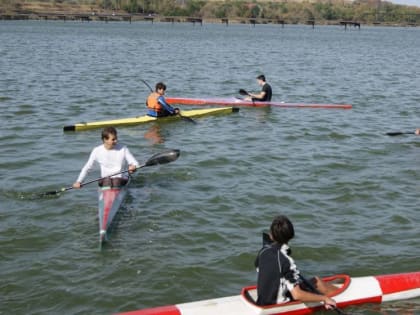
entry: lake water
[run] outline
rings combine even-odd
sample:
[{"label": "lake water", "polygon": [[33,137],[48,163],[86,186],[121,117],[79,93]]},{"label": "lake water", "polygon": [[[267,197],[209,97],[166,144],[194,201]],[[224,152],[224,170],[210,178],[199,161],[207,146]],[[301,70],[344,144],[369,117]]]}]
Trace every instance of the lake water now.
[{"label": "lake water", "polygon": [[[306,274],[326,275],[344,273],[357,276],[419,271],[420,237],[419,220],[420,138],[413,135],[390,137],[384,134],[389,131],[411,131],[420,126],[420,29],[369,27],[344,29],[338,26],[304,26],[203,24],[126,23],[27,21],[0,21],[0,106],[2,121],[0,128],[0,183],[0,314],[108,314],[150,307],[239,294],[241,287],[257,282],[253,262],[261,243],[261,231],[268,228],[273,217],[280,213],[288,215],[295,225],[296,237],[291,243],[299,267]],[[196,119],[196,125],[183,121],[119,128],[119,140],[127,145],[140,162],[165,149],[181,149],[181,158],[170,164],[144,168],[134,177],[125,206],[108,245],[102,250],[98,250],[97,195],[94,184],[51,198],[37,198],[37,193],[71,186],[93,147],[100,143],[100,130],[63,134],[62,126],[79,122],[144,115],[148,89],[140,79],[152,85],[161,80],[168,84],[167,95],[190,97],[220,97],[237,95],[238,88],[259,91],[255,77],[263,72],[273,87],[273,100],[292,102],[353,104],[353,110],[299,109],[264,109],[242,108],[238,113]],[[420,299],[380,305],[365,305],[348,309],[353,314],[420,314]],[[93,172],[88,179],[98,178],[98,172]]]}]

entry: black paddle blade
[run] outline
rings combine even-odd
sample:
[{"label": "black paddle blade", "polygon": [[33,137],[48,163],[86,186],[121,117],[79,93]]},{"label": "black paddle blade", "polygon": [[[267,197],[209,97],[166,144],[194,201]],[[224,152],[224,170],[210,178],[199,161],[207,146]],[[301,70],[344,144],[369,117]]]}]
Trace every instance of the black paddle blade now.
[{"label": "black paddle blade", "polygon": [[387,132],[386,134],[389,136],[394,136],[408,134],[414,134],[414,132]]},{"label": "black paddle blade", "polygon": [[52,196],[59,195],[59,194],[68,190],[72,189],[72,187],[68,187],[70,188],[62,188],[58,190],[53,191],[49,191],[39,194],[40,197],[48,196]]},{"label": "black paddle blade", "polygon": [[47,196],[56,195],[60,193],[60,191],[50,191],[40,194],[42,196]]},{"label": "black paddle blade", "polygon": [[177,160],[180,154],[180,150],[176,149],[173,150],[170,150],[153,155],[153,156],[146,161],[145,166],[151,166],[159,164],[165,164]]},{"label": "black paddle blade", "polygon": [[182,116],[181,114],[178,114],[180,118],[191,123],[196,124],[197,124],[197,122],[191,118],[186,116]]},{"label": "black paddle blade", "polygon": [[239,89],[239,94],[242,95],[249,95],[249,94],[246,90],[242,89]]},{"label": "black paddle blade", "polygon": [[333,307],[333,309],[338,313],[336,314],[344,315],[348,315],[348,313],[344,312],[344,311],[337,307]]}]

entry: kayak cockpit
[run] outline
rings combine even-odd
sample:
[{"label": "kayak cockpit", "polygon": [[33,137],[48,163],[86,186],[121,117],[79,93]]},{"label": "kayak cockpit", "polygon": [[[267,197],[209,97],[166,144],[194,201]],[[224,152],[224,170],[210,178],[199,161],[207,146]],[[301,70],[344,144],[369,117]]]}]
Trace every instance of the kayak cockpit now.
[{"label": "kayak cockpit", "polygon": [[[264,306],[258,306],[256,303],[258,297],[257,286],[252,286],[244,287],[241,292],[241,297],[244,302],[253,308],[256,314],[277,314],[281,311],[290,311],[302,309],[307,308],[316,309],[320,309],[324,306],[320,303],[303,303],[299,301],[293,301],[282,303]],[[349,287],[351,280],[350,276],[342,274],[323,278],[324,281],[329,282],[337,287],[337,290],[329,297],[333,297],[339,295]]]}]

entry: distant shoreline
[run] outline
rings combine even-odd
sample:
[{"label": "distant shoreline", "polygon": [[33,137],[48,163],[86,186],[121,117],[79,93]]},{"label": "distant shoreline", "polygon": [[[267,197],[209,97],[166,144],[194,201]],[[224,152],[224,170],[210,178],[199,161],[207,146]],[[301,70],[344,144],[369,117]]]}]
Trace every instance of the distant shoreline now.
[{"label": "distant shoreline", "polygon": [[66,21],[83,21],[87,22],[92,21],[115,22],[135,22],[144,21],[152,23],[174,23],[209,24],[223,24],[227,25],[231,24],[235,25],[240,24],[260,25],[267,24],[277,24],[283,27],[286,25],[308,25],[313,27],[317,26],[338,26],[359,28],[364,25],[369,26],[405,27],[417,27],[420,25],[407,23],[363,23],[352,21],[336,20],[338,21],[327,21],[323,20],[319,21],[313,20],[309,20],[304,23],[294,22],[289,22],[284,20],[278,19],[250,18],[202,18],[179,16],[168,16],[132,14],[122,13],[83,13],[69,12],[67,13],[61,12],[59,13],[24,13],[0,14],[0,20],[35,20]]},{"label": "distant shoreline", "polygon": [[204,1],[193,8],[180,5],[171,8],[167,6],[156,8],[150,4],[142,8],[138,6],[136,8],[128,7],[129,0],[121,0],[118,9],[111,5],[105,6],[104,2],[100,5],[83,4],[78,0],[70,4],[63,1],[23,1],[17,0],[12,3],[0,3],[0,20],[38,20],[89,21],[125,21],[132,22],[139,21],[185,23],[204,24],[202,23],[241,24],[250,24],[255,25],[264,24],[299,25],[334,25],[355,26],[368,25],[412,27],[420,26],[420,8],[398,5],[382,0],[377,4],[373,4],[367,1],[353,2],[341,2],[344,0],[329,0],[328,3],[323,2],[283,1],[266,1],[240,2],[227,0],[222,2],[212,1]]}]

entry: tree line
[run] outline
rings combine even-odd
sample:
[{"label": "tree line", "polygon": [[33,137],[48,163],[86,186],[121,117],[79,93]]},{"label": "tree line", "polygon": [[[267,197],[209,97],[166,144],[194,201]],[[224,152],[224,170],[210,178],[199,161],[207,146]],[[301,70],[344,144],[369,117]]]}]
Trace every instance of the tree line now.
[{"label": "tree line", "polygon": [[284,20],[290,23],[304,23],[311,20],[328,23],[340,20],[357,21],[365,23],[420,24],[420,8],[393,4],[394,3],[378,0],[358,0],[354,1],[336,0],[311,2],[305,1],[259,1],[255,0],[249,1],[238,0],[224,1],[184,0],[99,0],[104,9],[121,9],[129,13],[157,14],[165,16],[188,16],[206,18],[245,18],[278,19]]},{"label": "tree line", "polygon": [[357,0],[353,1],[343,0],[297,1],[281,0],[277,1],[239,0],[226,0],[222,1],[212,0],[92,0],[0,0],[0,4],[26,2],[33,2],[52,3],[58,5],[88,5],[94,10],[114,10],[132,14],[158,15],[165,16],[181,16],[196,17],[206,19],[219,19],[226,18],[231,19],[240,18],[271,19],[282,20],[288,23],[305,23],[310,20],[320,24],[327,24],[339,21],[355,21],[368,24],[380,23],[387,24],[407,24],[420,25],[420,7],[397,5],[390,2],[378,0]]}]

